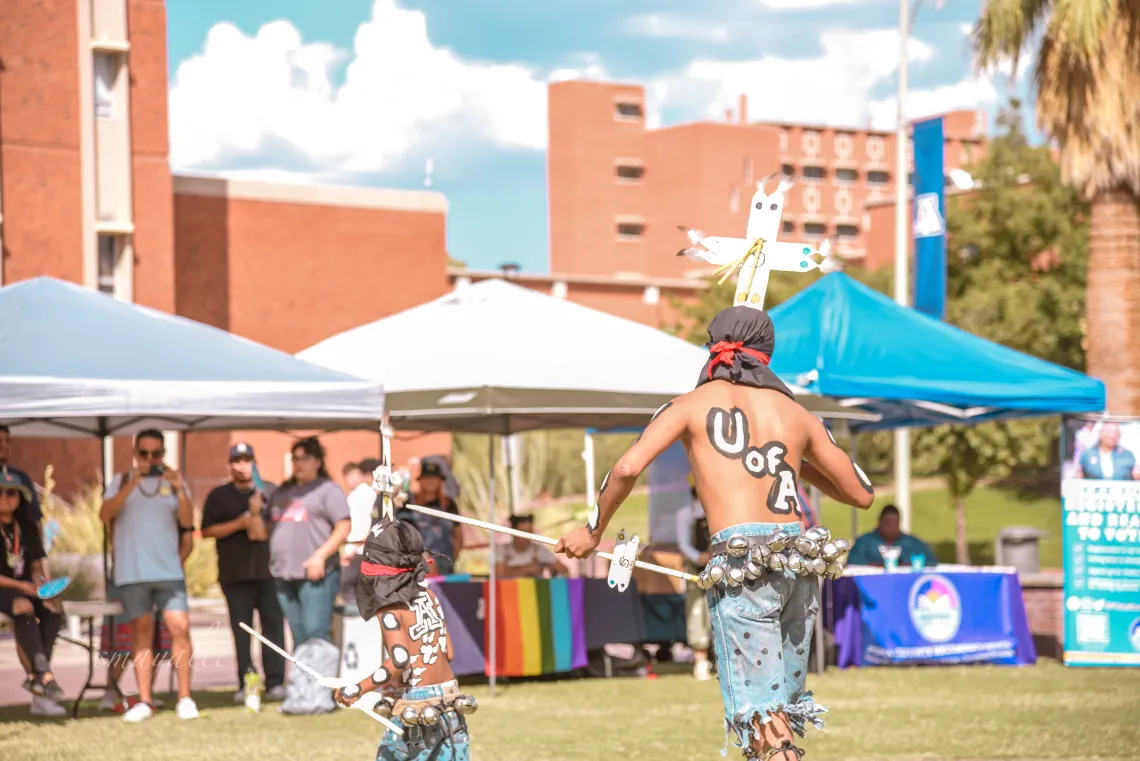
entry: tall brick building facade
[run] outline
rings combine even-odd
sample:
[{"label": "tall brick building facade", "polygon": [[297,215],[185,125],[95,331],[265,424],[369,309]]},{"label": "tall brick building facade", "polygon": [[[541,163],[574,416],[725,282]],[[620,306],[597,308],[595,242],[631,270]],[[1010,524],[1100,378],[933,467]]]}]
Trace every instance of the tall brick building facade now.
[{"label": "tall brick building facade", "polygon": [[[338,332],[415,305],[447,292],[446,200],[431,192],[274,185],[172,175],[169,165],[167,29],[165,0],[4,0],[0,24],[0,283],[47,275],[98,288],[110,296],[199,320],[291,353]],[[97,441],[15,440],[16,460],[39,481],[48,462],[54,465],[58,487],[65,496],[98,479],[100,455]],[[262,446],[265,477],[281,479],[287,440],[280,434],[220,434],[189,435],[185,455],[192,482],[204,487],[225,475],[225,452],[231,439],[241,435]],[[346,433],[327,436],[332,466],[379,451],[375,433]],[[396,457],[447,450],[447,436],[431,435],[396,447]],[[116,440],[114,465],[120,470],[130,463],[129,441]],[[108,335],[106,351],[146,351],[146,347],[124,346]]]}]

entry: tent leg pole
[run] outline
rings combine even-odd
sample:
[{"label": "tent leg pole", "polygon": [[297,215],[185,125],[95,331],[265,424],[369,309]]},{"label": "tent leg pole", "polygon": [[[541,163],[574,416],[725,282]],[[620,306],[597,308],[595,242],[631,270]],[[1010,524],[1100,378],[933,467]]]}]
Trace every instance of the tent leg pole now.
[{"label": "tent leg pole", "polygon": [[[815,664],[814,673],[819,674],[825,673],[827,656],[826,649],[823,611],[821,609],[816,616],[814,628],[815,652]],[[813,486],[809,492],[814,514],[819,525],[823,525],[822,514],[822,498],[820,490]],[[823,596],[824,581],[821,576],[820,583],[821,601]]]},{"label": "tent leg pole", "polygon": [[[101,437],[101,460],[103,491],[105,492],[114,476],[113,445],[113,438],[105,433]],[[105,586],[105,591],[110,579],[110,575],[108,555],[109,551],[109,530],[107,524],[102,524],[103,540],[102,567]]]},{"label": "tent leg pole", "polygon": [[[853,545],[858,535],[858,512],[856,507],[850,507],[851,521],[851,541]],[[854,463],[856,461],[857,445],[857,434],[851,433],[849,441],[849,456]]]},{"label": "tent leg pole", "polygon": [[[584,450],[582,455],[585,462],[587,509],[591,509],[596,502],[596,471],[595,442],[593,434],[588,429],[584,435]],[[587,569],[588,559],[579,559],[578,564],[579,576],[583,577],[587,575]]]},{"label": "tent leg pole", "polygon": [[[497,584],[496,569],[495,535],[489,532],[489,593],[486,614],[489,618],[489,660],[490,666],[489,683],[490,697],[495,697],[497,666],[497,627],[496,588]],[[494,434],[489,434],[489,483],[488,487],[489,503],[489,521],[496,524],[495,505],[496,498],[495,491],[495,457]]]},{"label": "tent leg pole", "polygon": [[512,437],[506,435],[501,438],[501,446],[503,458],[505,463],[508,491],[508,498],[509,514],[514,515],[517,511],[515,488],[515,471],[512,452]]}]

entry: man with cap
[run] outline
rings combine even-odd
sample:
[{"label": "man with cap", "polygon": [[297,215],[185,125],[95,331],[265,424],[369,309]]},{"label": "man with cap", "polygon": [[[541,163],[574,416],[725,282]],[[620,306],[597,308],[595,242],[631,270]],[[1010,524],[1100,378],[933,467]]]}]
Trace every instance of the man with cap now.
[{"label": "man with cap", "polygon": [[804,754],[793,742],[793,733],[803,736],[806,723],[822,729],[822,708],[804,688],[813,624],[819,609],[819,573],[841,571],[841,551],[832,543],[821,544],[804,530],[796,486],[802,478],[835,500],[865,509],[873,503],[873,486],[862,471],[835,442],[821,422],[795,401],[793,394],[768,367],[776,341],[771,318],[759,309],[742,305],[723,309],[709,324],[709,356],[693,389],[656,412],[643,433],[606,477],[586,526],[567,533],[554,550],[579,559],[593,552],[614,515],[650,462],[680,438],[685,446],[711,535],[708,563],[698,578],[708,601],[725,714],[726,754],[729,738],[749,758],[796,761]]},{"label": "man with cap", "polygon": [[337,691],[334,698],[342,705],[351,705],[366,693],[377,691],[382,695],[374,708],[381,716],[388,717],[404,731],[402,736],[388,730],[383,737],[376,757],[378,761],[469,761],[469,736],[465,716],[476,709],[475,699],[460,693],[451,665],[453,649],[442,605],[426,581],[428,570],[422,537],[412,522],[384,517],[371,528],[364,545],[361,572],[356,591],[357,605],[365,622],[378,617],[385,659],[370,676]]},{"label": "man with cap", "polygon": [[[268,531],[262,512],[272,493],[273,485],[263,484],[270,493],[264,493],[254,486],[253,474],[255,463],[253,447],[246,443],[236,443],[229,450],[230,481],[212,490],[207,497],[203,509],[201,526],[202,536],[215,539],[218,562],[218,580],[227,604],[235,645],[238,689],[234,696],[235,702],[242,702],[244,695],[242,687],[246,674],[253,672],[249,635],[239,624],[253,625],[253,613],[257,610],[263,635],[275,642],[284,642],[284,618],[269,569]],[[283,657],[266,647],[262,651],[265,691],[264,700],[284,700],[285,663]]]},{"label": "man with cap", "polygon": [[[403,508],[397,512],[396,518],[410,522],[418,529],[425,547],[432,555],[434,575],[447,575],[453,572],[462,548],[462,524],[416,512]],[[457,505],[444,492],[446,475],[438,460],[425,458],[422,462],[418,482],[418,491],[409,501],[413,504],[459,515]]]},{"label": "man with cap", "polygon": [[4,549],[0,556],[0,612],[12,619],[16,642],[31,664],[32,672],[24,686],[36,696],[45,698],[53,703],[63,697],[63,690],[53,676],[50,662],[55,642],[62,625],[62,619],[53,602],[41,600],[36,589],[48,579],[44,566],[45,553],[38,527],[28,514],[31,497],[29,490],[15,474],[0,469],[0,535]]}]

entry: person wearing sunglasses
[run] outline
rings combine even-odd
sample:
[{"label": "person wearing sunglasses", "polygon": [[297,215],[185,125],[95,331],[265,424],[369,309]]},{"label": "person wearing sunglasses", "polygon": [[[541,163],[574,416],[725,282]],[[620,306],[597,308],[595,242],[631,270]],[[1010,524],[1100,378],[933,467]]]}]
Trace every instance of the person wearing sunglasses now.
[{"label": "person wearing sunglasses", "polygon": [[130,624],[133,638],[133,656],[140,701],[123,715],[124,720],[131,723],[150,719],[156,710],[151,688],[155,660],[153,651],[155,611],[159,611],[170,632],[174,666],[178,677],[179,691],[176,713],[182,719],[199,718],[199,712],[190,692],[192,651],[189,632],[189,606],[180,549],[182,534],[193,529],[193,507],[182,474],[165,464],[164,438],[160,431],[151,429],[138,433],[135,443],[135,468],[115,476],[105,489],[101,518],[111,529],[113,540],[113,583]]}]

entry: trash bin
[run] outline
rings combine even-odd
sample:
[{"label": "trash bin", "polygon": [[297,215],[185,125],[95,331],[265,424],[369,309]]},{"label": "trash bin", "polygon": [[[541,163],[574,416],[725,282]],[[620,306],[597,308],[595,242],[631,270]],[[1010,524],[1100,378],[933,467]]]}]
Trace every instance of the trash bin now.
[{"label": "trash bin", "polygon": [[1048,532],[1032,527],[1012,526],[999,530],[995,545],[995,558],[997,565],[1012,566],[1019,574],[1035,573],[1040,570],[1039,551],[1039,540],[1048,536]]}]

